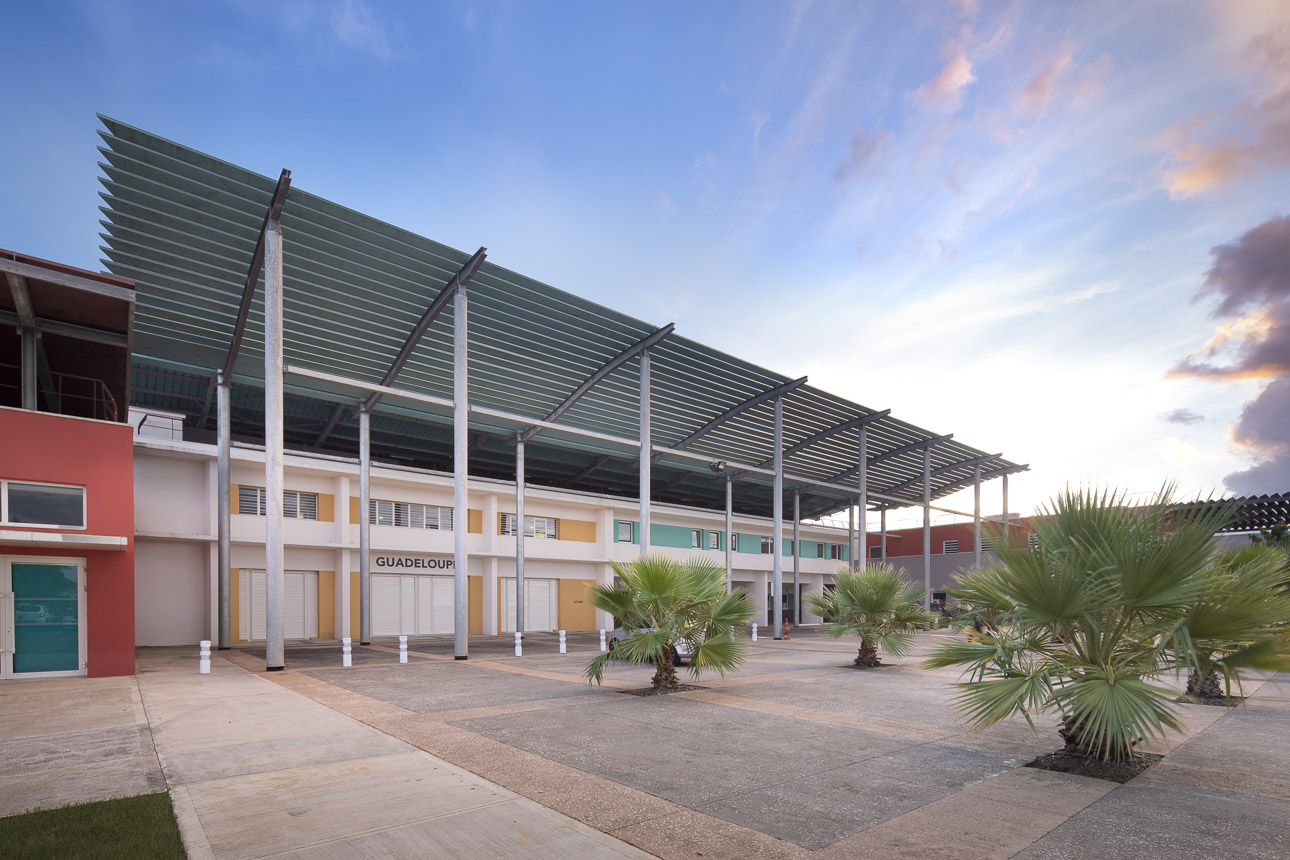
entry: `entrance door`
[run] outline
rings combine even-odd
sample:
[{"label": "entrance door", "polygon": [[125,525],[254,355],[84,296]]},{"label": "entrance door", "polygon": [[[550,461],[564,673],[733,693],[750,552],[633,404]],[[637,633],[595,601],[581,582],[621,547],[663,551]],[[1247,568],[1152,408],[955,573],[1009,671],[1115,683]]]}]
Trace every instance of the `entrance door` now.
[{"label": "entrance door", "polygon": [[[286,571],[284,575],[283,615],[284,639],[312,639],[318,637],[318,588],[316,572]],[[250,629],[252,641],[263,641],[267,635],[267,578],[264,570],[243,571],[239,578],[241,630]]]},{"label": "entrance door", "polygon": [[[783,623],[792,626],[796,626],[793,595],[794,591],[792,582],[784,582],[781,597],[783,610],[782,615]],[[767,601],[767,626],[774,626],[774,609],[773,584],[768,584]]]},{"label": "entrance door", "polygon": [[9,556],[0,559],[0,678],[27,678],[81,675],[86,674],[85,595],[85,561],[80,559]]},{"label": "entrance door", "polygon": [[[557,623],[557,604],[558,584],[557,580],[535,579],[525,577],[525,630],[531,632],[555,631]],[[504,599],[503,604],[502,633],[514,633],[516,612],[516,578],[510,577],[501,579]]]},{"label": "entrance door", "polygon": [[379,636],[449,634],[454,632],[454,582],[453,577],[443,576],[400,574],[371,574],[372,613],[372,635]]}]

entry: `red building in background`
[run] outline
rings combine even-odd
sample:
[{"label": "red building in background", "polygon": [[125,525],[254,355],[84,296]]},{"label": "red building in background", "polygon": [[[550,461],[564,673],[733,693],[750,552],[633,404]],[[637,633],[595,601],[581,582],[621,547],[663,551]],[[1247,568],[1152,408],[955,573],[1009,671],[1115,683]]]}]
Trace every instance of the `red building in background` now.
[{"label": "red building in background", "polygon": [[102,676],[134,674],[134,516],[132,427],[127,423],[130,337],[134,292],[130,282],[0,250],[0,266],[6,284],[0,290],[0,679],[79,675]]}]

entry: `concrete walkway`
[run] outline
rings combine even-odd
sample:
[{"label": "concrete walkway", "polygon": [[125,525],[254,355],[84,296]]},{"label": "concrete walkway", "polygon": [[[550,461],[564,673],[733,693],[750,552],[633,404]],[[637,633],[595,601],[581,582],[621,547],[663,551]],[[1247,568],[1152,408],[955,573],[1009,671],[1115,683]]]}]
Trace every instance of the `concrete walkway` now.
[{"label": "concrete walkway", "polygon": [[216,657],[210,675],[197,675],[194,649],[146,649],[139,652],[137,684],[157,755],[171,793],[189,858],[309,857],[314,858],[392,857],[633,858],[649,856],[632,847],[314,701]]}]

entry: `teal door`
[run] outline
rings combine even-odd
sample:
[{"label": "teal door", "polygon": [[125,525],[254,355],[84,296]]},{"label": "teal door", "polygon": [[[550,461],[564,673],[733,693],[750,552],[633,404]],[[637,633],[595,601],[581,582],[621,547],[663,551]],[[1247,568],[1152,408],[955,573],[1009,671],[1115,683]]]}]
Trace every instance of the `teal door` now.
[{"label": "teal door", "polygon": [[11,556],[3,559],[4,619],[5,630],[3,660],[0,664],[0,677],[14,678],[52,673],[63,674],[80,674],[85,664],[84,641],[83,563],[78,560],[35,559]]}]

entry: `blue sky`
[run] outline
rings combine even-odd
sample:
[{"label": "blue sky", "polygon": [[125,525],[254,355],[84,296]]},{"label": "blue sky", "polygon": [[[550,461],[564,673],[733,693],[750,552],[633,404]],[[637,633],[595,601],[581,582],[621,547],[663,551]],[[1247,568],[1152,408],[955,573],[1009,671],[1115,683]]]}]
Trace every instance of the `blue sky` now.
[{"label": "blue sky", "polygon": [[300,187],[463,249],[488,245],[492,261],[636,315],[822,387],[1034,467],[1012,483],[1012,509],[1026,511],[1068,482],[1097,482],[1146,493],[1173,479],[1184,493],[1290,491],[1290,265],[1280,269],[1290,225],[1290,4],[1275,2],[896,3],[382,3],[375,0],[23,3],[10,12],[9,78],[0,92],[8,132],[0,137],[0,246],[98,269],[96,110],[271,176],[287,166]]}]

